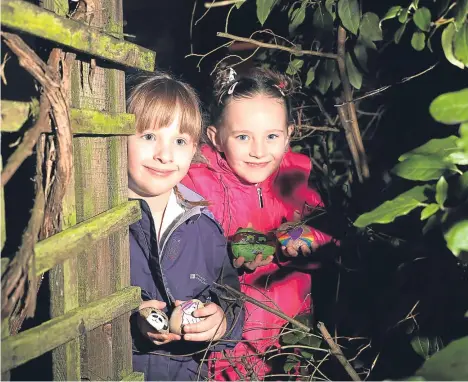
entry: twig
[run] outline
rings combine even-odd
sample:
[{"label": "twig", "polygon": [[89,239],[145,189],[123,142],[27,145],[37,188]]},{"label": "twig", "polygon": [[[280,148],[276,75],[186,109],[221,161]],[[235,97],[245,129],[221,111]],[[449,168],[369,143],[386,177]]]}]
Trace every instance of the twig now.
[{"label": "twig", "polygon": [[332,353],[337,359],[340,363],[345,369],[353,381],[362,381],[352,366],[348,361],[337,344],[334,342],[325,326],[322,322],[318,322],[317,326],[330,348]]},{"label": "twig", "polygon": [[329,113],[328,113],[323,105],[323,104],[319,97],[315,95],[313,98],[314,100],[317,104],[320,110],[327,120],[330,125],[334,126],[335,124]]},{"label": "twig", "polygon": [[305,125],[301,125],[301,129],[318,131],[333,132],[339,132],[340,130],[336,128],[327,126],[317,126]]},{"label": "twig", "polygon": [[234,41],[246,42],[260,47],[272,49],[276,49],[286,51],[295,55],[307,55],[323,57],[334,59],[337,59],[337,54],[320,52],[309,50],[302,50],[295,47],[287,47],[282,45],[266,43],[250,38],[242,37],[227,33],[221,32],[217,32],[217,36],[230,39]]},{"label": "twig", "polygon": [[[338,57],[337,61],[343,88],[344,97],[347,104],[347,115],[348,117],[350,130],[356,147],[359,159],[359,163],[356,163],[357,170],[360,181],[361,183],[363,178],[367,178],[370,176],[365,152],[360,132],[354,103],[352,100],[352,92],[350,83],[346,72],[345,55],[346,30],[341,25],[338,28],[338,49],[337,47]],[[359,176],[360,172],[362,176]]]},{"label": "twig", "polygon": [[217,283],[213,283],[218,286],[223,288],[235,296],[241,299],[249,302],[277,316],[282,318],[290,323],[295,326],[308,333],[312,330],[307,326],[296,320],[290,317],[278,310],[270,307],[247,295],[227,285]]},{"label": "twig", "polygon": [[221,7],[239,3],[243,3],[247,0],[223,0],[225,1],[214,2],[210,2],[212,3],[207,2],[204,4],[205,8],[210,8]]}]

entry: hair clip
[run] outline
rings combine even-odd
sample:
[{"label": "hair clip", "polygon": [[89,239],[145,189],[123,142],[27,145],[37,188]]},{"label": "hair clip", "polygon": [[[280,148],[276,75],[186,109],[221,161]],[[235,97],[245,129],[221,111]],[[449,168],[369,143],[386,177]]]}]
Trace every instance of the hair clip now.
[{"label": "hair clip", "polygon": [[235,80],[235,78],[237,75],[236,71],[231,67],[229,67],[228,82],[231,82]]},{"label": "hair clip", "polygon": [[232,95],[235,89],[235,88],[238,83],[238,81],[237,81],[231,85],[227,93],[229,94],[227,95]]},{"label": "hair clip", "polygon": [[[283,97],[287,97],[286,96],[284,92],[282,87],[285,87],[285,84],[284,83],[280,83],[280,85],[273,85],[281,94]],[[282,85],[284,86],[281,86]]]}]

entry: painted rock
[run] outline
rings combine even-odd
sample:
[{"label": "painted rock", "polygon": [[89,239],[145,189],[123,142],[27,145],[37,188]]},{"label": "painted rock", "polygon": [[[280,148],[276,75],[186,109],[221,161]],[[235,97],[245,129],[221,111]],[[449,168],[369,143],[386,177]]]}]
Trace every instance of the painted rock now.
[{"label": "painted rock", "polygon": [[144,308],[139,311],[139,313],[158,333],[165,334],[169,332],[169,320],[166,314],[162,311],[154,308],[148,307],[149,308]]},{"label": "painted rock", "polygon": [[231,246],[233,254],[236,258],[240,257],[244,257],[246,261],[253,261],[258,254],[262,254],[264,259],[274,254],[276,250],[276,246],[274,241],[266,235],[250,228],[244,228],[242,229],[238,229],[231,240]]},{"label": "painted rock", "polygon": [[316,239],[310,228],[306,225],[299,225],[296,223],[285,223],[280,226],[276,232],[276,236],[278,240],[282,246],[287,246],[291,241],[293,246],[296,250],[305,243],[308,247],[312,249],[316,240]]},{"label": "painted rock", "polygon": [[196,323],[202,321],[204,318],[193,317],[193,312],[205,306],[200,300],[196,299],[192,299],[184,302],[175,308],[171,315],[169,322],[169,326],[170,332],[181,335],[182,331],[184,325],[189,324]]}]

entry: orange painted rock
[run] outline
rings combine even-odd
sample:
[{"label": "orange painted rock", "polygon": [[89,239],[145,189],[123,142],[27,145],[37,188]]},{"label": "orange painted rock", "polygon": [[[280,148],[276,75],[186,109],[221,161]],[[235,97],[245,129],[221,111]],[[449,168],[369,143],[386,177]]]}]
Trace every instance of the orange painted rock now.
[{"label": "orange painted rock", "polygon": [[181,335],[184,325],[189,324],[196,323],[202,321],[204,318],[193,317],[193,312],[204,307],[204,304],[200,300],[196,299],[192,299],[184,302],[175,308],[171,315],[169,322],[169,326],[170,332]]}]

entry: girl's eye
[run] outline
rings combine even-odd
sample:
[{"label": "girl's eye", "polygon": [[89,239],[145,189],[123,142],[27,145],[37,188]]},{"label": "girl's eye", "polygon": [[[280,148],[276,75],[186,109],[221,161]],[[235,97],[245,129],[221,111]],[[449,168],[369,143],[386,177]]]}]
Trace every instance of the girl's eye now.
[{"label": "girl's eye", "polygon": [[279,135],[275,134],[269,134],[267,138],[269,139],[267,140],[273,140],[279,137]]},{"label": "girl's eye", "polygon": [[249,138],[248,135],[243,134],[236,137],[236,139],[243,141],[249,140],[247,139]]},{"label": "girl's eye", "polygon": [[148,141],[152,141],[156,140],[156,136],[154,134],[148,133],[142,136],[143,139]]},{"label": "girl's eye", "polygon": [[179,138],[177,139],[176,140],[176,144],[180,146],[186,145],[187,143],[187,141],[185,139]]}]

